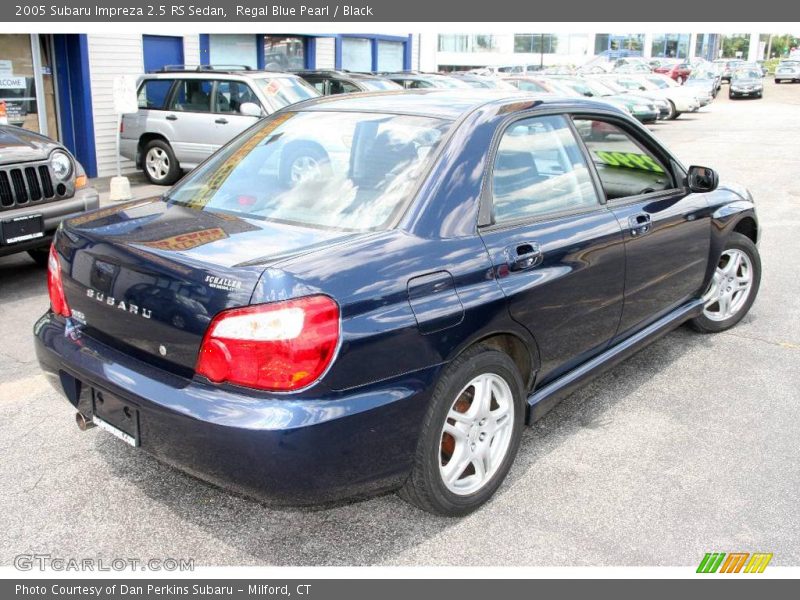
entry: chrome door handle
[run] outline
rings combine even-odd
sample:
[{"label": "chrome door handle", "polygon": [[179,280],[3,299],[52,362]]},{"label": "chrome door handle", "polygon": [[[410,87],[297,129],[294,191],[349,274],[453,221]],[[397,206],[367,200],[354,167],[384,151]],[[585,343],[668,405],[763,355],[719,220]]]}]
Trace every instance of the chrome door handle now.
[{"label": "chrome door handle", "polygon": [[540,244],[536,242],[524,242],[506,248],[505,252],[509,270],[513,272],[525,270],[538,266],[543,261],[543,255]]},{"label": "chrome door handle", "polygon": [[644,235],[650,232],[652,224],[651,217],[648,213],[638,213],[640,214],[633,215],[629,217],[629,225],[631,236],[639,236]]}]

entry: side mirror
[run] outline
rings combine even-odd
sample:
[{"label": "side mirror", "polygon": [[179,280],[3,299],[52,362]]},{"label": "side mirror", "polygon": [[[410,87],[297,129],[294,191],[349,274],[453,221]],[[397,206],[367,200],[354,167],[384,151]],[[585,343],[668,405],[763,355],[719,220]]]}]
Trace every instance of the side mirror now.
[{"label": "side mirror", "polygon": [[693,192],[698,193],[705,193],[713,191],[718,187],[719,181],[718,175],[713,169],[697,166],[690,166],[688,172],[687,181],[689,189]]},{"label": "side mirror", "polygon": [[258,104],[251,102],[245,102],[240,105],[239,109],[239,113],[244,116],[261,117],[263,116],[263,112],[261,108]]}]

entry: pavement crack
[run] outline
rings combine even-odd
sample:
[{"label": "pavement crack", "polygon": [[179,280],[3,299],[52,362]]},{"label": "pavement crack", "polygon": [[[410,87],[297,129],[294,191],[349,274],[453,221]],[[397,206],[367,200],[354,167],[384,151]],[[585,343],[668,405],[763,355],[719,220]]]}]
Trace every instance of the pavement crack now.
[{"label": "pavement crack", "polygon": [[743,335],[739,333],[727,332],[721,332],[725,335],[742,339],[759,342],[787,349],[796,350],[800,350],[800,344],[796,344],[791,342],[770,340],[763,337]]}]

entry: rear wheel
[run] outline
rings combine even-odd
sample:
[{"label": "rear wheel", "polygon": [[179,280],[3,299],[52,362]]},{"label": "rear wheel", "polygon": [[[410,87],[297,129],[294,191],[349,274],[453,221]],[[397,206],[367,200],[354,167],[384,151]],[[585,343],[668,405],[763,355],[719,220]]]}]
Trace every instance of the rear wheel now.
[{"label": "rear wheel", "polygon": [[144,148],[143,168],[145,175],[150,182],[159,185],[171,185],[179,179],[181,171],[179,164],[169,143],[159,139],[149,141]]},{"label": "rear wheel", "polygon": [[744,235],[733,232],[721,255],[714,274],[708,288],[703,296],[704,306],[703,313],[690,322],[696,330],[706,333],[720,332],[733,327],[747,314],[756,298],[759,289],[761,276],[761,265],[760,256],[754,243]]},{"label": "rear wheel", "polygon": [[407,501],[428,512],[448,516],[459,516],[467,514],[484,504],[501,485],[515,458],[520,442],[525,410],[525,403],[522,379],[513,361],[503,352],[481,345],[467,351],[447,368],[437,385],[423,424],[411,475],[399,493]]},{"label": "rear wheel", "polygon": [[680,85],[682,85],[684,83],[684,79],[682,76],[678,76],[676,79],[676,82]]}]

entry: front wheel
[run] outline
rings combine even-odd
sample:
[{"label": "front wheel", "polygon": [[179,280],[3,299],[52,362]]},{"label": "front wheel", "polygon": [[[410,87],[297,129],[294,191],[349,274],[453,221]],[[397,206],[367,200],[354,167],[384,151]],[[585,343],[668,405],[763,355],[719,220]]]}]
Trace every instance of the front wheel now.
[{"label": "front wheel", "polygon": [[690,322],[695,329],[704,333],[721,332],[734,326],[747,314],[756,298],[759,289],[761,276],[761,264],[759,252],[754,243],[744,235],[733,232],[722,253],[711,281],[703,297],[704,306],[703,313]]},{"label": "front wheel", "polygon": [[522,379],[514,362],[505,353],[481,344],[466,352],[449,365],[437,385],[423,424],[411,474],[400,493],[405,500],[428,512],[446,516],[462,516],[478,508],[492,496],[504,480],[516,456],[520,441],[525,411],[525,402]]}]

